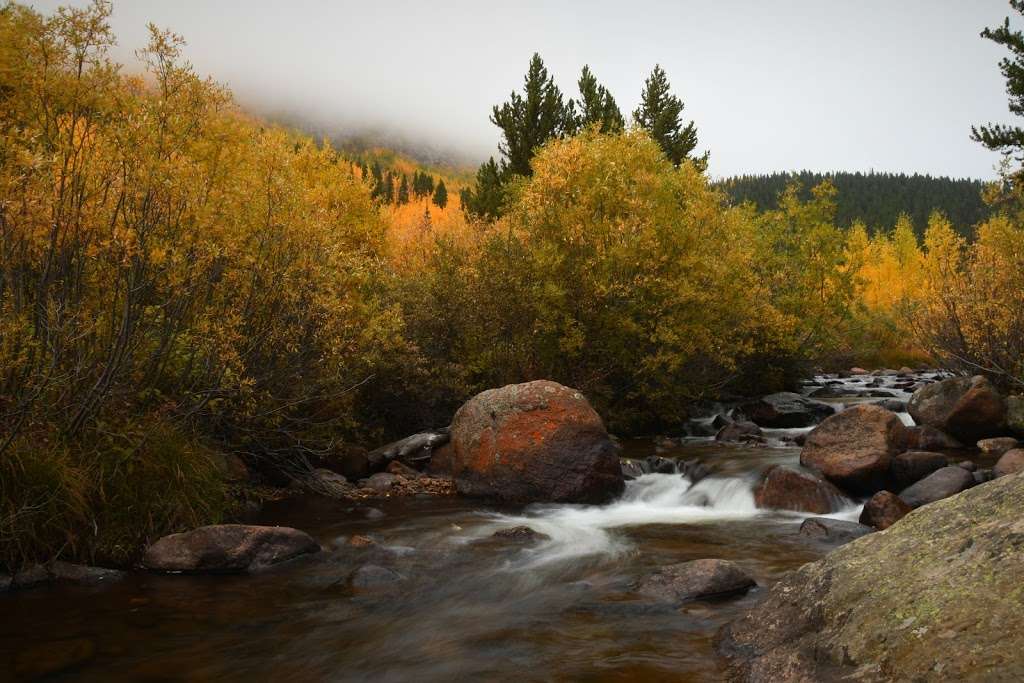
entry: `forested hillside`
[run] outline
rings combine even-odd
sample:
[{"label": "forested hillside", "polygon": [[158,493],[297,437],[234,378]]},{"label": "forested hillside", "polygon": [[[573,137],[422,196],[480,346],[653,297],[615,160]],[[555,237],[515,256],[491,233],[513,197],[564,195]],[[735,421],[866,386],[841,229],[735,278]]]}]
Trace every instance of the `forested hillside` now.
[{"label": "forested hillside", "polygon": [[743,175],[722,180],[716,184],[726,191],[735,203],[753,202],[759,210],[778,209],[778,198],[788,185],[794,182],[799,183],[803,197],[808,197],[811,188],[825,181],[830,182],[837,190],[836,220],[840,226],[847,226],[860,220],[872,231],[891,228],[901,214],[908,214],[918,234],[922,234],[932,211],[939,210],[949,219],[957,233],[968,237],[973,234],[972,228],[987,217],[986,208],[981,196],[983,181],[913,174],[843,172],[827,173],[800,171],[755,175]]}]

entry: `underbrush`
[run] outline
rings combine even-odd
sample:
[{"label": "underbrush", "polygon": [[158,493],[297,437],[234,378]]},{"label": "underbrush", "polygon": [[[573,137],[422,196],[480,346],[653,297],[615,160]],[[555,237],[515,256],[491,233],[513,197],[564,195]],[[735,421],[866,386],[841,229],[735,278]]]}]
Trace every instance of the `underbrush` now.
[{"label": "underbrush", "polygon": [[10,572],[29,563],[58,558],[108,565],[126,565],[137,559],[145,544],[161,535],[223,520],[232,508],[225,468],[218,454],[166,421],[150,417],[120,428],[100,423],[86,443],[66,444],[44,430],[26,434],[10,446],[0,464],[0,565]]}]

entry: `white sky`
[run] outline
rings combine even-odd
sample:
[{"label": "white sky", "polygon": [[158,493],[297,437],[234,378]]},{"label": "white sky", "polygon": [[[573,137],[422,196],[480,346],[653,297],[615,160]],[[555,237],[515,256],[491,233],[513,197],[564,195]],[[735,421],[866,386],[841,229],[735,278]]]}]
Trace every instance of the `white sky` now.
[{"label": "white sky", "polygon": [[[638,100],[642,82],[655,63],[661,63],[698,127],[702,149],[710,148],[713,176],[795,169],[915,171],[954,176],[991,177],[998,157],[968,139],[971,123],[1011,120],[997,63],[1004,50],[977,36],[983,27],[997,25],[1011,11],[1005,0],[666,0],[552,2],[463,0],[357,0],[115,0],[113,26],[119,40],[117,59],[131,65],[134,50],[144,45],[148,20],[182,34],[188,42],[186,54],[198,71],[230,86],[241,103],[265,112],[293,112],[331,132],[354,132],[366,128],[387,131],[477,160],[494,152],[499,133],[488,121],[489,108],[520,86],[531,53],[539,51],[565,93],[575,96],[578,74],[585,62],[614,94],[627,117]],[[28,3],[45,12],[67,1],[33,0]]]}]

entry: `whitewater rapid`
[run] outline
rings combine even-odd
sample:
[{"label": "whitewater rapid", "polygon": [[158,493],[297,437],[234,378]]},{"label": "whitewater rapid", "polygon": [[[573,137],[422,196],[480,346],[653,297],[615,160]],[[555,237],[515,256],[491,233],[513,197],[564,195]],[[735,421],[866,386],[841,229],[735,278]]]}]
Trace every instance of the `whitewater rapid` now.
[{"label": "whitewater rapid", "polygon": [[[708,476],[695,483],[681,474],[646,474],[627,482],[622,496],[606,505],[532,505],[519,515],[488,513],[484,522],[462,540],[471,541],[488,536],[501,529],[525,525],[549,538],[526,549],[509,562],[508,569],[527,569],[590,556],[617,557],[632,550],[633,546],[624,535],[609,532],[618,528],[647,525],[694,525],[712,522],[752,520],[768,516],[797,523],[812,515],[785,511],[758,509],[755,504],[753,490],[756,480],[753,473],[749,476]],[[838,519],[857,519],[861,505],[849,500],[841,510],[826,516]]]}]

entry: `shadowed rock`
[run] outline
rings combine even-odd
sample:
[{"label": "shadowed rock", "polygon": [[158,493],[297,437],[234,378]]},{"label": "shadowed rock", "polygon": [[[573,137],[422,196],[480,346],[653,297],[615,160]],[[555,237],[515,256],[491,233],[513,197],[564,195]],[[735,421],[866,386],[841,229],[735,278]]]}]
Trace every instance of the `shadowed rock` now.
[{"label": "shadowed rock", "polygon": [[871,527],[855,522],[824,517],[812,517],[807,519],[801,524],[799,534],[818,540],[839,544],[851,541],[873,532]]},{"label": "shadowed rock", "polygon": [[993,469],[994,476],[999,477],[1017,473],[1024,470],[1024,449],[1012,449],[1001,456]]},{"label": "shadowed rock", "polygon": [[891,472],[894,485],[900,490],[913,484],[950,463],[944,454],[927,451],[908,451],[893,457],[891,464]]},{"label": "shadowed rock", "polygon": [[860,523],[880,530],[887,529],[898,521],[911,511],[912,507],[895,494],[888,491],[881,491],[874,494],[865,504],[859,519]]},{"label": "shadowed rock", "polygon": [[638,589],[638,593],[667,602],[680,603],[691,600],[726,596],[746,592],[757,584],[742,568],[732,562],[720,559],[702,559],[663,567],[659,571],[641,582]]},{"label": "shadowed rock", "polygon": [[956,377],[927,385],[915,391],[908,403],[908,411],[917,424],[933,426],[965,442],[972,443],[983,438],[1002,435],[1006,430],[1007,405],[1005,400],[984,376]]},{"label": "shadowed rock", "polygon": [[752,422],[762,427],[777,428],[795,428],[815,425],[823,419],[835,413],[835,408],[825,403],[814,401],[793,392],[778,392],[740,405],[739,410]]},{"label": "shadowed rock", "polygon": [[220,573],[255,571],[304,554],[318,552],[320,545],[307,534],[294,528],[227,524],[201,527],[192,531],[164,536],[146,549],[142,563],[147,569],[165,572]]},{"label": "shadowed rock", "polygon": [[547,535],[536,531],[529,526],[522,525],[498,530],[491,537],[493,538],[518,542],[531,542],[547,540],[551,537]]},{"label": "shadowed rock", "polygon": [[1007,452],[1016,448],[1020,445],[1019,441],[1015,438],[1011,437],[996,437],[979,440],[976,445],[981,452],[996,457],[1000,456]]}]

